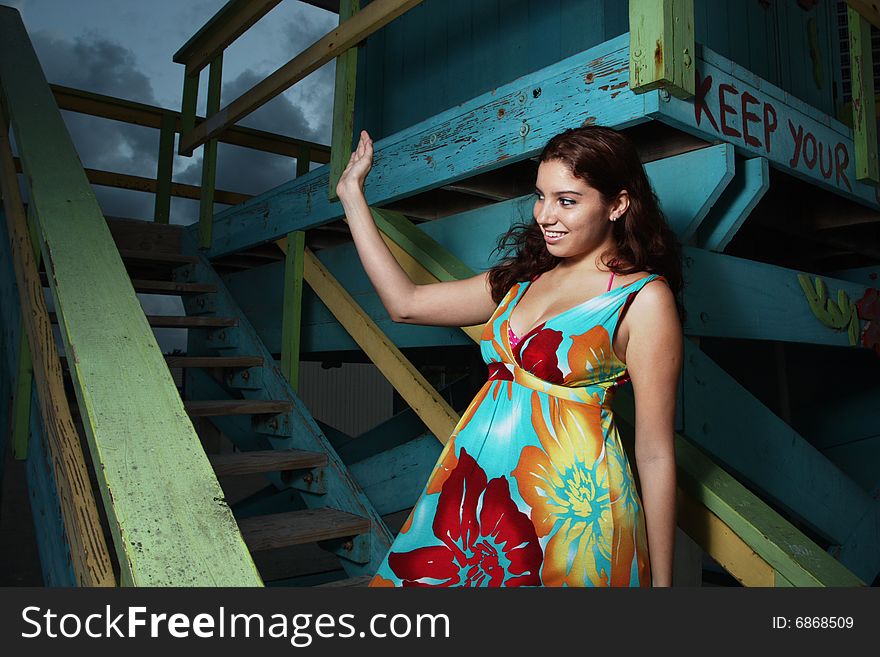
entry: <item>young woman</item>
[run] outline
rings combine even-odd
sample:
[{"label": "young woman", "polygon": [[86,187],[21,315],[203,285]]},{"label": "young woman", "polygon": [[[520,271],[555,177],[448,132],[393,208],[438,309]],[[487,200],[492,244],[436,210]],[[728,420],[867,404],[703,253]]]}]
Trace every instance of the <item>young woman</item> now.
[{"label": "young woman", "polygon": [[[372,164],[373,144],[365,131],[337,187],[362,264],[392,319],[397,322],[453,326],[485,324],[480,347],[490,375],[449,438],[419,499],[369,586],[671,586],[675,519],[674,409],[682,356],[681,266],[678,242],[662,216],[634,146],[621,132],[592,125],[567,131],[551,139],[541,153],[535,191],[534,222],[512,228],[499,241],[509,256],[491,270],[468,279],[416,286],[387,249],[370,215],[362,189]],[[613,417],[610,404],[617,386],[632,381],[636,407],[635,456],[641,483],[639,495]]]}]

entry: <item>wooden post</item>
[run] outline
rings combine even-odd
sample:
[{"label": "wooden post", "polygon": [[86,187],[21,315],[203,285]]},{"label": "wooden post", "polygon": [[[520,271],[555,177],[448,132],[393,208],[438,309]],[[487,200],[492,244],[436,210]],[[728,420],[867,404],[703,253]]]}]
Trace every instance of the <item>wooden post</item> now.
[{"label": "wooden post", "polygon": [[[328,197],[331,201],[337,200],[336,185],[349,159],[353,140],[353,125],[357,68],[358,50],[354,45],[336,58],[336,71],[332,125],[331,152]],[[359,10],[360,0],[340,0],[339,23],[343,23]]]},{"label": "wooden post", "polygon": [[660,88],[679,98],[689,98],[695,94],[694,0],[629,0],[630,42],[630,77],[629,86],[632,92],[639,93]]},{"label": "wooden post", "polygon": [[167,224],[170,220],[170,207],[174,154],[174,142],[176,131],[174,114],[164,112],[162,116],[160,132],[160,142],[157,166],[157,183],[155,199],[154,222]]},{"label": "wooden post", "polygon": [[878,149],[872,56],[871,25],[860,13],[851,7],[847,7],[851,73],[851,85],[856,177],[859,181],[880,181],[880,169],[878,169]]},{"label": "wooden post", "polygon": [[[282,372],[293,390],[298,392],[299,372],[299,359],[301,339],[302,300],[303,280],[303,269],[305,242],[305,231],[295,231],[288,234],[285,247],[285,266],[281,344],[282,364]],[[309,171],[310,161],[310,152],[306,149],[302,149],[296,161],[296,177],[302,176]]]},{"label": "wooden post", "polygon": [[185,150],[183,146],[184,136],[189,134],[195,129],[196,110],[198,99],[199,84],[200,78],[199,72],[196,72],[192,75],[185,75],[182,100],[181,104],[180,125],[180,140],[178,146],[180,155],[192,156],[192,148]]},{"label": "wooden post", "polygon": [[[211,139],[205,145],[203,151],[199,228],[199,246],[203,249],[210,248],[212,240],[212,230],[214,207],[214,194],[216,175],[217,139]],[[210,65],[206,116],[209,117],[215,114],[220,108],[222,73],[222,52]]]}]

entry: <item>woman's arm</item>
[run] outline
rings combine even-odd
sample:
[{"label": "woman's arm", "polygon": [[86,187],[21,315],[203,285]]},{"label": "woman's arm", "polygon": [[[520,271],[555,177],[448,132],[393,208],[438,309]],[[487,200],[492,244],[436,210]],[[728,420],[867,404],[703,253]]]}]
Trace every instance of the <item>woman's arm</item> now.
[{"label": "woman's arm", "polygon": [[451,326],[469,326],[483,323],[490,317],[496,306],[491,296],[487,273],[461,280],[423,285],[414,284],[385,244],[373,220],[363,192],[364,181],[372,165],[373,146],[368,134],[362,130],[359,143],[337,185],[337,194],[342,203],[357,250],[365,270],[392,320],[397,322]]},{"label": "woman's arm", "polygon": [[634,299],[628,312],[629,336],[625,357],[634,392],[636,405],[635,456],[641,487],[641,496],[645,512],[653,586],[671,586],[676,522],[676,471],[674,447],[674,423],[676,395],[682,362],[682,329],[671,290],[661,282],[646,285]]}]

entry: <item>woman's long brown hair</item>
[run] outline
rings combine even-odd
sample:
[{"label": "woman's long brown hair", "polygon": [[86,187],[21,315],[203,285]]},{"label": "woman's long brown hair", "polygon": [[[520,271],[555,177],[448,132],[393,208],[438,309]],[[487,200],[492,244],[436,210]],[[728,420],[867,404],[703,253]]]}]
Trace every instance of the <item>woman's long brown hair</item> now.
[{"label": "woman's long brown hair", "polygon": [[[616,249],[601,255],[602,263],[618,276],[646,271],[664,276],[674,294],[680,318],[684,323],[685,313],[681,297],[683,282],[680,243],[664,217],[646,175],[633,142],[621,132],[603,126],[585,126],[566,131],[552,138],[540,154],[539,162],[560,161],[567,165],[572,174],[597,190],[608,205],[625,189],[629,195],[629,208],[611,226]],[[502,254],[502,261],[490,270],[489,278],[493,298],[497,304],[516,282],[529,280],[553,268],[561,260],[548,252],[541,229],[533,218],[530,222],[515,225],[499,238],[497,250]]]}]

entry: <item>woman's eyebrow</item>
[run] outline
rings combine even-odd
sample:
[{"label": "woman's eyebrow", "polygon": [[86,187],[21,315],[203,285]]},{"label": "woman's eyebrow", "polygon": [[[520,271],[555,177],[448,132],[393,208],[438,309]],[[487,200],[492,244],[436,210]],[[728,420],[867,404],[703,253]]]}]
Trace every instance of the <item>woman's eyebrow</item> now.
[{"label": "woman's eyebrow", "polygon": [[[579,192],[572,190],[564,190],[551,193],[558,196],[563,195],[570,195],[583,196],[583,194]],[[543,194],[539,188],[535,186],[535,193]]]}]

